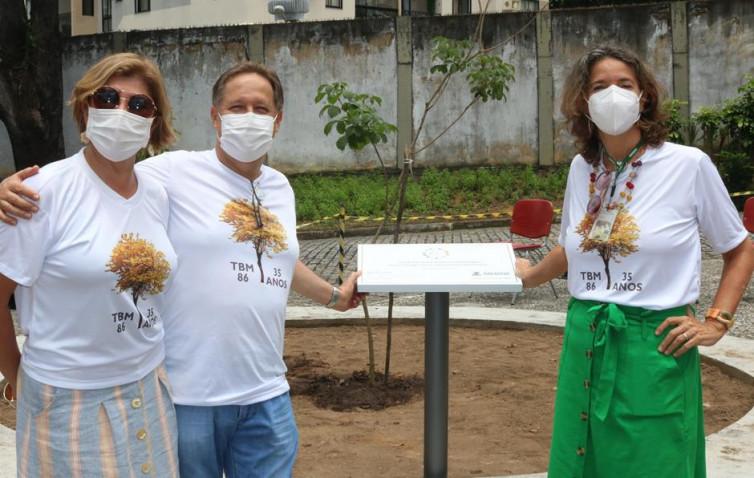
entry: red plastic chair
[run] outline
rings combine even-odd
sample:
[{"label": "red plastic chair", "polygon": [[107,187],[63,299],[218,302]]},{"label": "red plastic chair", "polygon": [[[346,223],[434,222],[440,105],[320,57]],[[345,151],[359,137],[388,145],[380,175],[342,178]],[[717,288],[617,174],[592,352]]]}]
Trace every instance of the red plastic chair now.
[{"label": "red plastic chair", "polygon": [[754,197],[749,197],[745,202],[743,212],[743,223],[748,232],[754,234]]},{"label": "red plastic chair", "polygon": [[[514,252],[539,260],[545,256],[543,249],[549,252],[550,248],[548,242],[554,215],[553,205],[550,201],[542,199],[523,199],[516,202],[513,209],[510,231],[510,237]],[[540,242],[515,242],[515,236],[520,236],[532,240],[543,240]],[[558,298],[554,285],[550,280],[550,286],[554,295]],[[516,295],[514,293],[511,304],[515,303]]]}]

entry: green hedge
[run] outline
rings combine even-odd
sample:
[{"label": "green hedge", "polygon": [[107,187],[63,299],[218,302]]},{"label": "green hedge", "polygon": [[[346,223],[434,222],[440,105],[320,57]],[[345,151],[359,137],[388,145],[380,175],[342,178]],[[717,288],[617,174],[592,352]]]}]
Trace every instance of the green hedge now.
[{"label": "green hedge", "polygon": [[[519,166],[448,169],[428,168],[416,174],[407,187],[405,215],[455,214],[478,212],[495,212],[511,206],[516,200],[525,197],[538,197],[547,198],[559,204],[562,200],[567,176],[567,164],[553,168],[534,169],[530,166]],[[347,215],[379,217],[383,215],[385,196],[383,175],[377,171],[355,173],[331,174],[304,174],[289,177],[296,196],[298,221],[308,221],[337,214],[341,204],[345,205]],[[395,197],[398,176],[391,176],[389,193],[391,199]]]}]

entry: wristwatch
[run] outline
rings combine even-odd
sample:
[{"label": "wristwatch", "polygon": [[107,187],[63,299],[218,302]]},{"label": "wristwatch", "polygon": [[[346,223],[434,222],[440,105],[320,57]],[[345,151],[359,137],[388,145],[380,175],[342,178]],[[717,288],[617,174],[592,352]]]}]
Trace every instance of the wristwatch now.
[{"label": "wristwatch", "polygon": [[727,331],[734,326],[735,320],[731,313],[717,308],[709,308],[705,315],[705,320],[714,320],[724,325]]},{"label": "wristwatch", "polygon": [[330,299],[326,305],[325,303],[325,307],[329,308],[333,308],[337,303],[340,297],[341,292],[339,288],[333,286]]}]

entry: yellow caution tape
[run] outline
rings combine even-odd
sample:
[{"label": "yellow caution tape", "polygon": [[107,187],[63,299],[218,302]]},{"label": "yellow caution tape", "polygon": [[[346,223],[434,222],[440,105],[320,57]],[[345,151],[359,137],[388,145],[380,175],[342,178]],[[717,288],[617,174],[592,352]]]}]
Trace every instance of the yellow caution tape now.
[{"label": "yellow caution tape", "polygon": [[751,196],[754,196],[754,191],[745,191],[743,192],[738,192],[730,194],[730,197]]},{"label": "yellow caution tape", "polygon": [[[479,219],[490,218],[510,217],[512,210],[510,209],[503,212],[473,213],[466,214],[446,215],[409,216],[403,218],[405,222],[428,220],[436,220],[441,219],[446,220],[475,218]],[[359,223],[370,221],[382,221],[385,216],[344,216],[343,219],[347,221],[351,221]],[[340,218],[338,215],[324,217],[313,221],[297,225],[297,229],[302,229],[332,219]]]},{"label": "yellow caution tape", "polygon": [[[443,219],[446,220],[475,218],[479,219],[490,218],[511,217],[512,211],[512,207],[502,212],[493,212],[473,213],[449,215],[406,216],[403,220],[409,222],[414,221]],[[353,221],[359,223],[370,221],[382,221],[385,216],[342,216],[345,221]],[[309,222],[297,225],[297,229],[301,229],[333,219],[339,218],[339,215],[328,216]],[[731,193],[729,197],[754,196],[754,191],[743,191],[741,192]],[[553,211],[557,214],[562,213],[562,209],[556,207]]]}]

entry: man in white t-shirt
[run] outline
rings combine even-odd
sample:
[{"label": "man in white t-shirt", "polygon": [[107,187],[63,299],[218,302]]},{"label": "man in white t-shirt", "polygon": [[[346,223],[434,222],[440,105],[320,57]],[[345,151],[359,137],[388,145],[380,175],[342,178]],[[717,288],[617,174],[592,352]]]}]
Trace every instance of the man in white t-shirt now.
[{"label": "man in white t-shirt", "polygon": [[[358,305],[355,283],[358,274],[352,274],[339,289],[320,278],[298,259],[294,194],[284,174],[262,164],[282,120],[283,88],[277,75],[266,67],[246,62],[235,66],[221,75],[213,87],[212,121],[219,140],[213,150],[169,152],[140,162],[136,166],[139,173],[156,178],[168,192],[170,211],[168,234],[179,259],[171,287],[163,294],[166,360],[178,420],[180,473],[187,477],[290,477],[299,441],[292,409],[283,356],[285,309],[290,289],[324,305],[342,311]],[[0,189],[0,208],[22,218],[26,213],[7,205],[18,200],[12,190],[34,199],[35,192],[21,185],[19,178],[34,172],[25,170],[6,180]],[[14,221],[0,211],[0,220]]]}]

